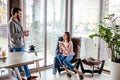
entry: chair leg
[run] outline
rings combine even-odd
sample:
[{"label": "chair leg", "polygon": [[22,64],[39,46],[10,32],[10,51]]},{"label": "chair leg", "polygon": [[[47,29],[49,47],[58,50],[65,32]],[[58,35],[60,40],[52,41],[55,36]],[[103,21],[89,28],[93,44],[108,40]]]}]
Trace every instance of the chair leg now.
[{"label": "chair leg", "polygon": [[79,69],[80,59],[78,59],[78,63],[77,61],[75,65],[77,69]]},{"label": "chair leg", "polygon": [[60,68],[58,66],[57,68],[59,75],[61,72]]},{"label": "chair leg", "polygon": [[93,78],[94,74],[94,65],[91,67],[93,67],[92,76]]},{"label": "chair leg", "polygon": [[103,70],[105,62],[105,60],[103,60],[99,71],[99,74],[101,74]]},{"label": "chair leg", "polygon": [[[79,58],[75,65],[75,67],[78,71],[79,68],[80,60]],[[76,73],[74,74],[78,73],[74,71],[74,70],[72,71]]]},{"label": "chair leg", "polygon": [[83,75],[85,72],[85,70],[82,63],[81,58],[79,61],[81,68]]}]

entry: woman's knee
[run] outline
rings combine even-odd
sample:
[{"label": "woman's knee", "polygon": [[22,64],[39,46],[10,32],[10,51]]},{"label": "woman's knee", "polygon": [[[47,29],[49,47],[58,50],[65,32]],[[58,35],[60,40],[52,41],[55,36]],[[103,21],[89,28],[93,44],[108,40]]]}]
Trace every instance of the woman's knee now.
[{"label": "woman's knee", "polygon": [[65,59],[63,62],[65,65],[69,62]]}]

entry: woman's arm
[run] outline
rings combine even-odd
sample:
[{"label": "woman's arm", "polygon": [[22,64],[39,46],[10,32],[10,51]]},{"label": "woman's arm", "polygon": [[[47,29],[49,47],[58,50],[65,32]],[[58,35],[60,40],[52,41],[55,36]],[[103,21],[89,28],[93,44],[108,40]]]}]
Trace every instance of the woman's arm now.
[{"label": "woman's arm", "polygon": [[59,43],[59,49],[60,53],[63,53],[63,50],[64,48],[62,43]]}]

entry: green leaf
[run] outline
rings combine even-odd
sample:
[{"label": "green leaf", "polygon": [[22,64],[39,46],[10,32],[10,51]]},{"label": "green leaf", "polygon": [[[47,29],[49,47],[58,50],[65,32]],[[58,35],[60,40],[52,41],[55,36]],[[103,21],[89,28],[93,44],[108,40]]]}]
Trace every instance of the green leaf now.
[{"label": "green leaf", "polygon": [[116,51],[120,56],[120,50],[116,49]]},{"label": "green leaf", "polygon": [[100,37],[100,35],[96,34],[91,34],[93,35],[89,35],[89,38],[93,39],[95,37]]}]

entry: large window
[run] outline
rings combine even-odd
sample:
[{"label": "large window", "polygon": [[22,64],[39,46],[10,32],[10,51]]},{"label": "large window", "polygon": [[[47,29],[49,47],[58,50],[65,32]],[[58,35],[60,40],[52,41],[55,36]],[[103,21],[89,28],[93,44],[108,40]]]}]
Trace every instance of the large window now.
[{"label": "large window", "polygon": [[58,36],[64,35],[63,34],[65,30],[65,0],[48,0],[47,3],[47,65],[53,64],[53,60],[55,55],[56,44],[58,44],[56,42],[58,38]]},{"label": "large window", "polygon": [[[26,16],[25,14],[26,22],[25,24],[27,25],[25,26],[26,28],[24,29],[29,30],[29,37],[26,37],[26,48],[28,49],[30,45],[32,45],[36,46],[36,50],[41,51],[38,53],[40,57],[44,58],[44,46],[45,48],[44,44],[45,40],[44,42],[44,0],[25,0],[27,1],[23,3],[27,3],[25,4],[26,10],[25,8],[26,12]],[[44,66],[44,60],[42,60],[40,64],[42,64],[39,66]]]},{"label": "large window", "polygon": [[65,29],[65,0],[47,0],[47,2],[44,1],[46,0],[27,0],[25,1],[26,5],[26,28],[24,28],[30,31],[30,34],[28,38],[26,38],[26,47],[27,49],[29,45],[35,45],[37,49],[37,50],[41,50],[41,53],[40,51],[39,56],[44,58],[44,60],[40,62],[41,66],[50,65],[54,64],[53,63],[53,60],[55,55],[55,51],[57,42],[58,36],[60,36],[64,33]]},{"label": "large window", "polygon": [[97,58],[98,56],[98,38],[90,39],[89,40],[89,35],[93,33],[97,32],[98,28],[99,19],[100,9],[100,0],[73,0],[73,18],[72,22],[73,22],[72,28],[73,36],[80,37],[82,38],[81,48],[81,52],[80,54],[81,58],[92,57]]},{"label": "large window", "polygon": [[7,19],[7,0],[0,0],[0,46],[2,49],[3,50],[7,50],[8,45],[7,44],[7,25],[6,27]]}]

